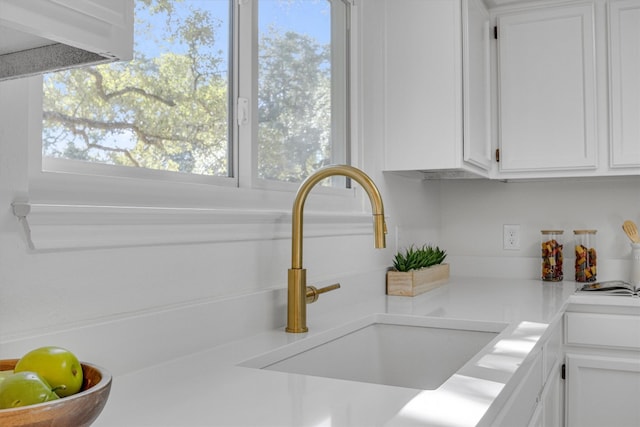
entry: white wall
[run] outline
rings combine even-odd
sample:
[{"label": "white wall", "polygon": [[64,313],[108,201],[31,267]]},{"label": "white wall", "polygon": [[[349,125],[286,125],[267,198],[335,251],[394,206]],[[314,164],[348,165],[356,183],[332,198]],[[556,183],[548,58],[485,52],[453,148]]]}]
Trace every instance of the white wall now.
[{"label": "white wall", "polygon": [[[586,180],[572,180],[564,179],[534,182],[454,181],[441,182],[441,240],[452,256],[453,272],[468,276],[478,274],[488,277],[511,277],[538,278],[540,274],[540,229],[564,229],[565,280],[573,280],[573,229],[595,229],[599,262],[599,280],[629,279],[630,257],[629,241],[621,227],[624,220],[631,219],[640,223],[640,176],[624,178],[598,178]],[[503,224],[519,224],[521,232],[521,247],[520,251],[503,250]]]}]

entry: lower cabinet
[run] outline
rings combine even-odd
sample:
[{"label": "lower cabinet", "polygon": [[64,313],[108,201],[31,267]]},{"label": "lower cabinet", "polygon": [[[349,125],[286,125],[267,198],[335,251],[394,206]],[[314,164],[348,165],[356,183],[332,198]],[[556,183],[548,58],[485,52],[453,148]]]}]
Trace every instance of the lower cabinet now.
[{"label": "lower cabinet", "polygon": [[566,427],[636,427],[640,426],[640,320],[640,310],[637,306],[633,311],[624,314],[571,312],[565,314],[565,346]]},{"label": "lower cabinet", "polygon": [[640,427],[640,305],[633,300],[617,305],[600,304],[594,301],[582,304],[569,304],[562,318],[551,324],[541,339],[539,349],[532,351],[530,358],[522,366],[522,379],[492,423],[491,427],[512,427],[516,426],[543,427]]},{"label": "lower cabinet", "polygon": [[640,394],[640,357],[630,358],[574,354],[567,354],[566,359],[567,413],[567,426],[584,427],[636,427],[640,426],[640,405],[638,401]]},{"label": "lower cabinet", "polygon": [[525,376],[507,402],[504,409],[498,417],[493,425],[502,427],[519,426],[526,426],[537,409],[540,393],[543,387],[542,362],[542,354],[539,352]]},{"label": "lower cabinet", "polygon": [[563,320],[559,320],[550,325],[541,341],[541,349],[533,353],[521,380],[492,425],[507,427],[519,426],[542,427],[640,427],[640,304],[609,305],[597,304],[570,304],[563,316]]},{"label": "lower cabinet", "polygon": [[560,374],[560,369],[558,369],[548,383],[542,398],[542,422],[535,425],[539,426],[550,427],[559,427],[564,425],[564,382]]},{"label": "lower cabinet", "polygon": [[534,413],[529,422],[528,427],[559,427],[563,426],[564,413],[563,382],[560,372],[561,367],[560,364],[553,370],[554,375],[549,377],[548,381],[543,390]]},{"label": "lower cabinet", "polygon": [[561,376],[562,358],[562,322],[558,321],[550,325],[543,338],[541,350],[537,352],[523,379],[510,397],[505,406],[492,425],[506,427],[520,426],[539,427],[559,427],[563,425],[564,412],[563,381]]}]

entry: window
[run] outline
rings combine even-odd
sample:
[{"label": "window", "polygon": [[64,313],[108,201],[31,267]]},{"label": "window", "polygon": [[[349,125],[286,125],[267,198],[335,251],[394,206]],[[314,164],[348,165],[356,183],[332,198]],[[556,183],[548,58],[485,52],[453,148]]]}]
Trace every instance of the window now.
[{"label": "window", "polygon": [[[347,134],[346,117],[348,100],[346,82],[346,6],[342,1],[312,0],[301,1],[261,0],[259,4],[258,117],[258,176],[263,179],[292,182],[298,182],[319,168],[328,164],[346,161]],[[332,33],[332,21],[338,30]]]},{"label": "window", "polygon": [[[240,164],[250,164],[251,186],[257,181],[297,183],[325,164],[349,162],[349,3],[345,0],[255,0],[242,2],[226,0],[137,0],[135,4],[135,54],[132,62],[108,64],[48,74],[43,81],[42,165],[45,170],[99,175],[194,181],[242,186]],[[247,97],[248,105],[236,104],[241,87],[257,87],[257,95]],[[237,125],[236,109],[245,117],[258,118],[249,122],[249,132]],[[243,44],[238,41],[247,36],[258,43]],[[250,14],[236,13],[243,8],[250,8]],[[236,157],[249,156],[250,161]]]}]

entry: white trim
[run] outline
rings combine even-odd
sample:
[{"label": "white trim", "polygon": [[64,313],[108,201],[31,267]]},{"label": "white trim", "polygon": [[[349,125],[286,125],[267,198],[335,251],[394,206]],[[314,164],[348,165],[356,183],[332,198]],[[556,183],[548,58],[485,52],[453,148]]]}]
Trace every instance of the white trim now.
[{"label": "white trim", "polygon": [[[176,208],[42,204],[34,204],[16,201],[13,205],[14,214],[23,225],[27,245],[33,252],[48,252],[52,251],[175,244],[189,244],[286,239],[291,238],[291,213],[283,211],[195,208]],[[305,237],[317,237],[373,234],[371,214],[337,214],[306,212],[305,217]]]},{"label": "white trim", "polygon": [[42,169],[43,173],[64,173],[76,175],[99,176],[118,178],[143,179],[150,179],[164,181],[182,182],[193,184],[202,184],[237,187],[237,179],[233,177],[205,175],[193,173],[184,173],[172,171],[143,168],[138,168],[126,166],[106,164],[77,160],[72,160],[60,158],[41,157]]},{"label": "white trim", "polygon": [[30,212],[31,206],[25,203],[13,203],[12,206],[14,216],[16,216],[21,227],[22,232],[28,248],[31,250],[35,250],[35,247],[32,239],[31,230],[27,217]]}]

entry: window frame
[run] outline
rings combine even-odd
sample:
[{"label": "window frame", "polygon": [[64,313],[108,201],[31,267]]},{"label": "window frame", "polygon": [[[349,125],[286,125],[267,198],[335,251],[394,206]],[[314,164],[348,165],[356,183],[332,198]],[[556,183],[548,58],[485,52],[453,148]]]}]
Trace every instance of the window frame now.
[{"label": "window frame", "polygon": [[[342,139],[345,147],[344,152],[340,152],[338,156],[334,156],[334,164],[351,164],[353,145],[353,124],[351,120],[354,100],[352,86],[355,76],[351,71],[350,63],[356,59],[350,55],[354,50],[354,36],[351,31],[354,25],[352,9],[355,5],[353,0],[324,0],[331,3],[341,3],[346,5],[344,34],[341,36],[337,34],[342,28],[338,29],[332,25],[331,32],[331,40],[341,37],[345,42],[344,52],[341,45],[331,44],[331,63],[333,68],[337,59],[341,61],[339,65],[343,67],[347,78],[340,80],[340,86],[332,83],[331,90],[332,109],[331,122],[332,140]],[[243,12],[248,15],[243,22],[251,22],[253,29],[249,37],[245,38],[245,43],[251,43],[256,49],[242,48],[243,55],[237,55],[240,59],[240,70],[251,70],[251,79],[252,85],[249,90],[239,93],[238,98],[258,99],[258,45],[259,41],[258,20],[258,14],[254,12],[260,8],[257,0],[240,1],[241,10],[237,15]],[[240,128],[238,132],[241,147],[251,147],[251,164],[246,166],[250,173],[243,182],[249,187],[270,190],[295,191],[300,184],[279,181],[262,179],[258,177],[258,120],[250,120],[251,129]],[[319,191],[338,194],[343,193],[345,188],[350,188],[351,182],[347,179],[345,187],[322,187]],[[258,118],[258,101],[250,103],[250,116]],[[346,105],[336,105],[340,92],[345,92]],[[336,8],[331,7],[331,22],[341,17]],[[340,131],[339,127],[348,130],[343,138],[335,138],[335,133]],[[340,108],[341,116],[334,114],[335,108]],[[341,121],[344,121],[343,126],[338,126]],[[336,121],[336,117],[344,118]]]},{"label": "window frame", "polygon": [[[111,177],[115,183],[120,180],[128,182],[123,191],[131,191],[131,185],[148,180],[170,183],[184,183],[186,187],[191,184],[275,191],[295,191],[300,184],[265,180],[257,177],[258,122],[257,124],[258,74],[257,54],[258,48],[258,20],[256,12],[258,0],[232,0],[235,13],[231,13],[230,31],[233,51],[231,55],[235,71],[229,76],[230,138],[229,168],[230,172],[228,177],[187,174],[176,172],[127,167],[63,159],[45,158],[41,157],[41,143],[37,144],[39,152],[30,156],[30,164],[38,165],[38,169],[31,177],[35,183],[42,182],[50,193],[55,191],[54,183],[60,181],[61,186],[73,185],[74,177],[80,175],[87,179],[94,181],[96,185],[108,185]],[[348,78],[343,87],[350,92],[347,96],[349,105],[344,113],[348,135],[344,137],[347,148],[344,159],[348,164],[353,157],[352,152],[356,150],[353,125],[351,118],[355,107],[352,82],[356,76],[351,71],[353,67],[347,67]],[[238,123],[239,99],[248,99],[248,122],[243,124]],[[340,196],[350,192],[347,188],[326,187],[318,188],[319,192]],[[348,9],[347,19],[348,33],[353,26],[353,13]],[[354,51],[354,37],[347,36],[348,54]],[[42,124],[33,123],[31,127],[36,135],[42,131]],[[326,0],[346,3],[351,9],[355,6],[352,0]],[[251,32],[242,31],[248,22],[251,26]],[[151,191],[152,185],[142,185],[145,192]],[[39,106],[43,105],[41,96],[35,103]],[[42,85],[40,77],[38,85]]]},{"label": "window frame", "polygon": [[[237,175],[231,178],[194,176],[185,176],[177,172],[151,171],[116,177],[109,174],[109,165],[97,165],[104,173],[85,174],[81,167],[65,172],[43,170],[42,143],[42,76],[25,78],[21,86],[27,101],[28,191],[15,202],[32,210],[27,214],[33,235],[26,235],[32,250],[75,249],[89,247],[128,246],[168,243],[185,243],[184,238],[176,239],[174,231],[166,227],[167,223],[189,224],[195,218],[209,218],[200,222],[205,229],[215,224],[225,227],[224,237],[217,236],[219,230],[204,237],[204,241],[271,239],[287,238],[280,231],[273,230],[264,236],[264,224],[281,224],[288,221],[295,192],[300,184],[268,182],[254,178],[258,171],[251,168],[257,157],[253,148],[240,143],[241,130],[234,132],[231,157]],[[340,188],[318,187],[307,202],[309,234],[314,235],[314,228],[322,231],[317,235],[371,234],[368,208],[363,191],[357,188]],[[351,8],[349,19],[351,34],[348,48],[351,54],[349,71],[350,117],[358,117],[358,82],[357,27],[357,6],[353,0],[338,0],[348,2]],[[236,11],[233,24],[234,49],[242,49],[243,44],[258,42],[240,36],[241,23],[249,19],[257,26],[257,20],[252,7],[256,0],[233,0]],[[70,225],[83,232],[125,223],[129,224],[118,240],[90,243],[75,236],[64,237],[70,232]],[[233,79],[232,122],[237,129],[237,99],[250,94],[250,99],[257,99],[257,77],[248,88],[241,83],[248,72],[253,76],[257,72],[256,63],[249,68],[241,68],[238,77]],[[351,144],[347,157],[358,160],[360,151],[358,120],[351,122],[349,133]],[[250,134],[255,142],[258,124],[252,120],[258,108],[250,108]],[[136,219],[124,220],[121,209],[114,217],[114,208],[130,208]],[[148,234],[151,229],[142,224],[149,224],[158,238],[140,241],[137,231]],[[246,229],[247,224],[260,225],[248,233],[239,231]],[[155,179],[160,175],[166,175],[171,179]],[[10,108],[9,102],[0,108]],[[234,61],[241,61],[236,53]]]}]

